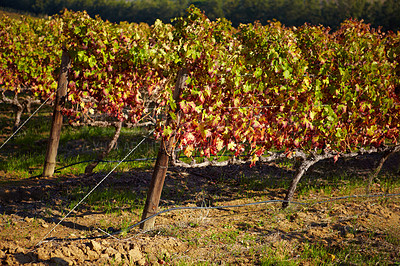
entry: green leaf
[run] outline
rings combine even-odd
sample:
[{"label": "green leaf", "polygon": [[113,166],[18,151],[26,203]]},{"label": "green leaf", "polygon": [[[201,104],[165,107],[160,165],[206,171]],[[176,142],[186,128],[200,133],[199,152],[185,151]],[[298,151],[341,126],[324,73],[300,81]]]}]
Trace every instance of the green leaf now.
[{"label": "green leaf", "polygon": [[374,135],[376,130],[377,130],[377,126],[375,125],[373,125],[367,129],[367,135],[372,136]]},{"label": "green leaf", "polygon": [[78,50],[77,55],[79,61],[83,61],[83,60],[85,57],[85,51],[79,51]]},{"label": "green leaf", "polygon": [[96,64],[96,60],[92,55],[90,58],[89,56],[88,62],[90,67],[93,68]]},{"label": "green leaf", "polygon": [[177,120],[177,116],[176,116],[175,112],[169,112],[170,117],[174,120]]},{"label": "green leaf", "polygon": [[246,82],[247,83],[243,85],[243,91],[246,93],[250,92],[252,89],[251,85],[250,85]]},{"label": "green leaf", "polygon": [[291,78],[291,74],[289,70],[285,70],[283,73],[284,78],[288,80]]},{"label": "green leaf", "polygon": [[169,126],[165,128],[164,128],[163,132],[163,136],[167,137],[171,136],[173,131],[171,127]]},{"label": "green leaf", "polygon": [[263,73],[261,68],[259,67],[257,67],[254,73],[254,77],[256,78],[260,78],[262,74]]}]

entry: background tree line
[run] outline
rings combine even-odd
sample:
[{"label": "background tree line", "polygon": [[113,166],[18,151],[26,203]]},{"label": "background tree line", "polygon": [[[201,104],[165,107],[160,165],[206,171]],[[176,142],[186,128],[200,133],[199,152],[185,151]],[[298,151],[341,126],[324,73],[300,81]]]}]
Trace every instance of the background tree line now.
[{"label": "background tree line", "polygon": [[37,14],[53,15],[65,8],[76,11],[86,10],[92,16],[98,14],[104,19],[114,22],[120,21],[153,23],[156,19],[160,19],[164,22],[169,22],[171,18],[182,16],[185,12],[186,8],[192,4],[203,10],[210,19],[225,17],[236,26],[241,23],[250,23],[258,20],[263,24],[267,24],[269,20],[275,19],[288,26],[299,26],[306,22],[316,25],[320,24],[336,29],[344,19],[350,18],[363,19],[367,23],[371,23],[373,27],[382,26],[384,30],[391,30],[396,31],[400,29],[400,0],[394,0],[130,0],[11,0],[0,0],[0,6]]}]

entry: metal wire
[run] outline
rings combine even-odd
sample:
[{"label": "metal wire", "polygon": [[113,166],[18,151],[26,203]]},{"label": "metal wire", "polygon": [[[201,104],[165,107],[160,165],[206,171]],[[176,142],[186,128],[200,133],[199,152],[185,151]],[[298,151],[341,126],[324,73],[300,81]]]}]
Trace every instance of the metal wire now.
[{"label": "metal wire", "polygon": [[[59,172],[64,169],[71,167],[75,165],[86,163],[95,162],[97,161],[99,163],[120,163],[123,161],[117,160],[84,160],[86,161],[82,161],[70,164],[66,166],[62,167],[59,168],[55,170],[55,172]],[[124,162],[144,161],[154,161],[157,159],[155,158],[139,158],[135,159],[125,160]]]},{"label": "metal wire", "polygon": [[52,96],[55,92],[52,92],[49,97],[32,113],[17,129],[0,147],[0,150],[5,146],[7,142],[13,138],[26,123],[42,108]]},{"label": "metal wire", "polygon": [[34,246],[38,246],[43,243],[46,238],[70,215],[89,195],[109,176],[123,161],[127,158],[144,142],[146,138],[152,134],[154,130],[153,130],[145,137],[122,159],[103,179],[97,183],[95,187],[90,190],[74,207],[60,220],[47,234]]},{"label": "metal wire", "polygon": [[297,205],[310,206],[326,203],[339,200],[351,198],[362,198],[385,197],[393,197],[400,196],[400,192],[399,194],[387,194],[365,195],[355,195],[345,196],[333,198],[327,200],[323,200],[312,203],[283,200],[272,200],[256,202],[244,204],[232,205],[219,206],[199,207],[177,207],[168,209],[157,213],[125,229],[109,234],[107,233],[106,237],[112,235],[116,235],[130,230],[151,219],[164,213],[180,210],[201,210],[222,209],[235,208],[272,203],[288,203]]}]

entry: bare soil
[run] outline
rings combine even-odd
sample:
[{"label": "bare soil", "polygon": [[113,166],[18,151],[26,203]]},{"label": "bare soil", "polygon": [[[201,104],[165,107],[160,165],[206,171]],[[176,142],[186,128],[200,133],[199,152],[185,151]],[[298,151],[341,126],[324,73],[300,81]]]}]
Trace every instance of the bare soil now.
[{"label": "bare soil", "polygon": [[[127,205],[112,196],[103,200],[101,208],[85,202],[49,234],[54,227],[85,193],[78,193],[85,188],[93,188],[104,176],[104,172],[91,175],[60,175],[55,178],[18,180],[8,173],[0,172],[0,262],[5,265],[113,265],[204,264],[247,265],[268,264],[268,258],[303,265],[317,265],[324,263],[347,265],[365,265],[376,261],[384,265],[400,265],[400,197],[370,197],[350,198],[313,205],[290,204],[290,208],[282,211],[280,203],[268,203],[237,208],[225,208],[210,210],[184,210],[168,212],[157,217],[155,230],[143,233],[136,227],[125,233],[116,235],[106,235],[134,224],[140,220],[142,206],[151,177],[151,171],[134,169],[129,172],[114,173],[99,187],[99,191],[112,188],[115,193],[130,192],[138,196],[136,206]],[[283,198],[293,172],[292,168],[279,164],[252,166],[231,166],[222,168],[190,169],[170,168],[162,195],[161,210],[179,206],[218,206],[242,204]],[[301,202],[313,202],[340,196],[365,194],[364,187],[352,185],[354,180],[359,184],[369,175],[378,157],[370,156],[346,161],[340,160],[335,164],[331,161],[322,162],[310,170],[298,189],[295,200]],[[399,156],[393,156],[385,166],[379,180],[374,183],[372,194],[400,193],[400,188],[393,185],[398,178]],[[364,261],[353,261],[359,255]],[[105,209],[104,202],[112,206]],[[317,250],[328,250],[323,253]]]}]

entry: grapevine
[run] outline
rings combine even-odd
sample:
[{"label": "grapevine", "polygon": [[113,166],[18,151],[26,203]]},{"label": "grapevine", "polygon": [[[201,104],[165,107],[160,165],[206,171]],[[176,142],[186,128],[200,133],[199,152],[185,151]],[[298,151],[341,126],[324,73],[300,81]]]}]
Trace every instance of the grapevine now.
[{"label": "grapevine", "polygon": [[[58,67],[62,48],[67,50],[72,59],[72,64],[67,105],[62,112],[75,120],[91,114],[110,116],[117,122],[137,124],[147,117],[158,118],[165,111],[173,123],[157,121],[155,135],[167,141],[173,136],[175,140],[174,146],[182,150],[187,157],[192,157],[197,153],[206,159],[226,152],[233,156],[232,163],[266,161],[284,156],[301,158],[303,162],[296,176],[297,181],[310,166],[320,160],[363,153],[367,151],[385,151],[399,145],[400,127],[400,96],[399,33],[383,32],[361,21],[346,20],[336,32],[322,26],[304,25],[300,27],[287,27],[275,21],[263,26],[257,22],[234,27],[225,18],[211,21],[198,8],[190,7],[186,16],[177,18],[169,25],[157,20],[154,25],[121,23],[117,24],[91,17],[85,12],[65,11],[48,19],[25,18],[21,21],[5,17],[0,20],[0,85],[16,94],[23,88],[40,98],[55,90]],[[181,68],[188,72],[186,84],[177,101],[173,96],[175,79]],[[202,165],[213,165],[212,160],[207,160]]]}]

